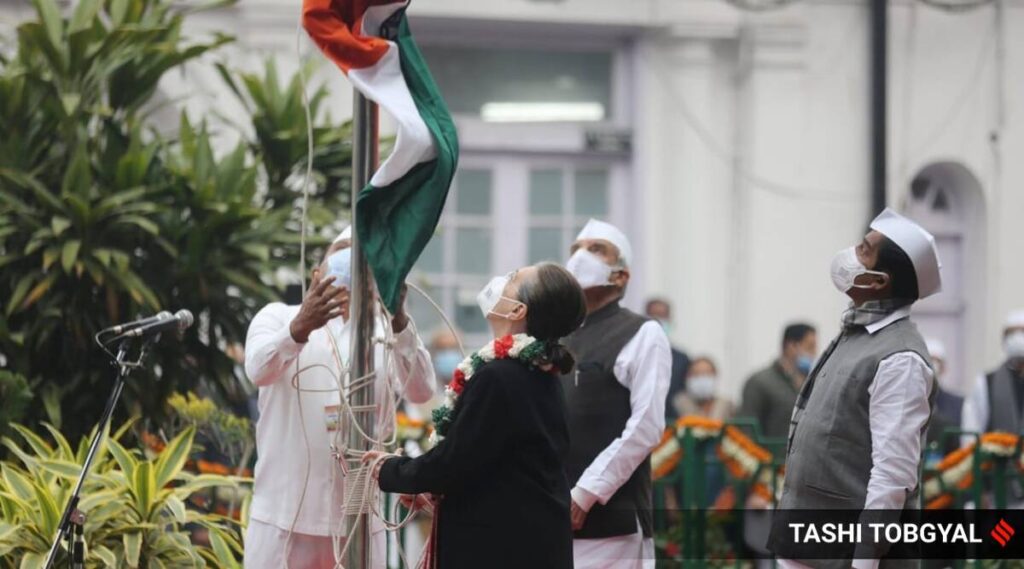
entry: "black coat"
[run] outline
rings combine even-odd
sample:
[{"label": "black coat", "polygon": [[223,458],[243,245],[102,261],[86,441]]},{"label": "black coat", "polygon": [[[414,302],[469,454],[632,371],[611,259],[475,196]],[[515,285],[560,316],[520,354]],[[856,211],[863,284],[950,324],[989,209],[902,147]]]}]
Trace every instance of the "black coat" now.
[{"label": "black coat", "polygon": [[428,492],[444,496],[437,511],[437,556],[439,569],[474,568],[569,569],[573,567],[569,488],[563,464],[569,441],[564,396],[558,376],[527,367],[516,360],[498,360],[485,364],[470,378],[455,407],[455,417],[446,438],[432,450],[415,459],[405,457],[387,460],[380,471],[380,486],[383,491],[412,494]]}]

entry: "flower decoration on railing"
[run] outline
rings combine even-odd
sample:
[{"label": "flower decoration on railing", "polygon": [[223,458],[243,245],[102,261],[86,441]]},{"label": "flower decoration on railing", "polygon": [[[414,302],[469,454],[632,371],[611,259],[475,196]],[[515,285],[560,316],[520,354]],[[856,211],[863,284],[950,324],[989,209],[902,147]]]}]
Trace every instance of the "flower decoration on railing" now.
[{"label": "flower decoration on railing", "polygon": [[[980,460],[979,470],[988,471],[994,467],[994,458],[1012,458],[1018,451],[1019,436],[1010,433],[994,432],[980,435],[978,443],[971,443],[950,453],[939,462],[934,473],[926,477],[923,486],[923,491],[927,509],[946,509],[954,504],[953,491],[965,491],[973,484],[975,460]],[[1016,467],[1024,472],[1024,454],[1017,457]]]},{"label": "flower decoration on railing", "polygon": [[433,427],[429,421],[411,418],[405,413],[400,411],[396,415],[396,441],[397,447],[405,449],[410,443],[417,446],[421,452],[425,452],[431,448],[430,439],[433,432]]},{"label": "flower decoration on railing", "polygon": [[674,426],[666,430],[659,445],[652,453],[652,473],[655,480],[666,476],[673,472],[683,458],[683,449],[680,441],[688,430],[692,437],[698,441],[704,441],[719,437],[719,443],[716,451],[718,456],[731,476],[738,480],[752,482],[751,490],[769,501],[773,494],[771,487],[781,488],[781,476],[772,476],[771,468],[764,468],[772,463],[772,453],[755,442],[734,425],[726,426],[722,421],[693,416],[679,418]]}]

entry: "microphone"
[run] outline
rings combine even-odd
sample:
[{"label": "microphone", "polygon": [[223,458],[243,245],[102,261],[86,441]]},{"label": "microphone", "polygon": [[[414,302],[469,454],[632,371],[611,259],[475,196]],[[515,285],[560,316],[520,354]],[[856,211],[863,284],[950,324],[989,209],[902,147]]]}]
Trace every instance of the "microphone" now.
[{"label": "microphone", "polygon": [[124,333],[117,337],[113,341],[130,338],[141,337],[153,337],[158,335],[165,331],[173,329],[179,331],[183,331],[188,328],[193,324],[194,320],[192,313],[188,310],[182,309],[170,317],[157,320],[146,325],[135,328]]},{"label": "microphone", "polygon": [[182,309],[169,318],[160,320],[129,331],[124,334],[125,337],[139,337],[156,335],[170,329],[175,329],[182,332],[193,324],[194,320],[192,313],[188,310]]},{"label": "microphone", "polygon": [[124,332],[138,328],[162,320],[172,318],[175,316],[168,311],[161,311],[157,315],[117,325],[104,330],[104,333],[109,333],[118,335]]}]

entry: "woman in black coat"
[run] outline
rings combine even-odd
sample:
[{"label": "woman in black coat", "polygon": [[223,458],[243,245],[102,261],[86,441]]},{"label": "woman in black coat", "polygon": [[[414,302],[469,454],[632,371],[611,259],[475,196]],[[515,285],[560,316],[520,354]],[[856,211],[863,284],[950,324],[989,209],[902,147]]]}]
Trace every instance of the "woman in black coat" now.
[{"label": "woman in black coat", "polygon": [[455,402],[449,412],[446,406],[435,412],[436,430],[445,437],[432,450],[415,459],[404,457],[385,458],[381,453],[368,453],[365,461],[378,465],[375,474],[383,491],[410,494],[431,493],[440,499],[435,511],[434,559],[438,569],[472,568],[569,569],[573,565],[569,486],[563,464],[569,442],[564,397],[558,375],[572,370],[573,358],[557,341],[579,327],[586,313],[583,293],[573,276],[556,264],[540,264],[492,280],[477,299],[497,339],[461,365],[448,389]]}]

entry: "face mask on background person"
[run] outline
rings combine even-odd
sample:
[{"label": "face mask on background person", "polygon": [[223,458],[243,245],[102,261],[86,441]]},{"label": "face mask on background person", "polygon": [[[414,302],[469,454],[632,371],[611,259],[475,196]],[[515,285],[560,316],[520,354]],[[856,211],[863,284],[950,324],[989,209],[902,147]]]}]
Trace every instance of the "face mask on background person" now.
[{"label": "face mask on background person", "polygon": [[698,401],[706,401],[714,398],[716,384],[716,380],[715,376],[709,375],[697,375],[688,378],[686,381],[686,390],[692,397]]},{"label": "face mask on background person", "polygon": [[579,249],[570,258],[566,265],[566,269],[575,277],[583,289],[609,285],[609,279],[613,272],[613,268],[605,263],[600,257],[584,249]]},{"label": "face mask on background person", "polygon": [[329,255],[327,262],[327,271],[325,277],[333,276],[335,279],[332,286],[351,288],[351,248],[346,248]]},{"label": "face mask on background person", "polygon": [[458,365],[462,362],[463,358],[459,350],[452,348],[441,350],[432,357],[432,358],[438,378],[445,383],[450,381]]},{"label": "face mask on background person", "polygon": [[805,354],[801,354],[796,358],[795,366],[798,372],[805,376],[809,375],[813,368],[814,362],[815,361],[813,357]]},{"label": "face mask on background person", "polygon": [[859,285],[855,284],[855,279],[862,274],[870,274],[880,276],[888,276],[886,273],[867,269],[857,258],[855,247],[849,247],[836,253],[832,262],[830,270],[832,282],[839,292],[845,293],[852,288],[871,288],[866,285]]},{"label": "face mask on background person", "polygon": [[1013,359],[1024,359],[1024,330],[1017,330],[1007,335],[1004,339],[1004,349],[1008,358]]},{"label": "face mask on background person", "polygon": [[513,272],[503,276],[495,276],[489,282],[480,292],[477,297],[478,305],[485,319],[492,314],[501,318],[507,319],[511,313],[501,314],[495,313],[494,310],[500,300],[504,299],[514,303],[522,305],[520,301],[503,296],[503,292],[512,278]]},{"label": "face mask on background person", "polygon": [[672,326],[670,321],[662,319],[659,319],[658,322],[667,336],[671,336],[672,330]]}]

